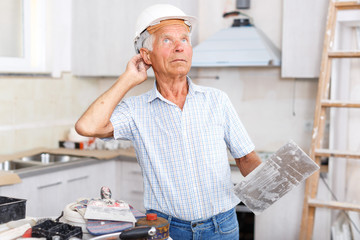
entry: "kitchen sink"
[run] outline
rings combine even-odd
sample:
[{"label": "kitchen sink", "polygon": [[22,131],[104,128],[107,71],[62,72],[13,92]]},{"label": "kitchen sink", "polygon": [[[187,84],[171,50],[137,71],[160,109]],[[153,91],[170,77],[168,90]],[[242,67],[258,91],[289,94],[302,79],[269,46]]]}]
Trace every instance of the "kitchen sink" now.
[{"label": "kitchen sink", "polygon": [[35,162],[39,162],[43,164],[48,164],[55,163],[66,162],[75,161],[84,158],[84,157],[75,156],[59,154],[44,153],[40,153],[40,154],[33,155],[31,156],[23,157],[20,159],[24,162],[31,162],[29,161]]},{"label": "kitchen sink", "polygon": [[0,163],[0,170],[8,171],[17,170],[30,167],[37,166],[39,165],[35,163],[32,163],[28,162],[13,160],[9,161],[5,161]]},{"label": "kitchen sink", "polygon": [[64,154],[58,154],[43,152],[38,154],[23,157],[2,162],[0,162],[0,170],[7,171],[13,171],[18,173],[21,172],[27,172],[44,168],[52,166],[61,165],[83,159],[87,159],[90,157],[79,156]]}]

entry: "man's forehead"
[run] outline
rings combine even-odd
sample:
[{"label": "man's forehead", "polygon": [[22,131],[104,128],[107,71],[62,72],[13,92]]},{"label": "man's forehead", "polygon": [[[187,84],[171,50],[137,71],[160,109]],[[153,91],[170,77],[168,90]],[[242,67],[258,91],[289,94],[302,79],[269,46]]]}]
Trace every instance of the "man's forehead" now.
[{"label": "man's forehead", "polygon": [[190,28],[183,20],[177,19],[171,19],[167,20],[164,20],[157,24],[149,27],[148,26],[147,31],[151,34],[152,34],[164,28],[168,28],[170,29],[176,27],[178,28],[180,26],[185,27],[183,28],[187,30],[186,31],[190,32]]},{"label": "man's forehead", "polygon": [[182,36],[189,36],[190,34],[185,26],[181,25],[168,25],[163,27],[154,33],[156,34],[154,35],[163,36],[179,35]]}]

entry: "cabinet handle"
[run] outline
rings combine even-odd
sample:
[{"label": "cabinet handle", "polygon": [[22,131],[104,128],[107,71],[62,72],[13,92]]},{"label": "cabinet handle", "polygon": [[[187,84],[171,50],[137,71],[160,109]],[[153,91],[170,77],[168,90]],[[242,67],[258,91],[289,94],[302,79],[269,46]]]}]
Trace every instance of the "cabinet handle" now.
[{"label": "cabinet handle", "polygon": [[81,180],[87,179],[89,176],[82,176],[80,177],[79,177],[67,180],[68,183]]},{"label": "cabinet handle", "polygon": [[60,181],[58,182],[53,183],[46,185],[36,187],[39,189],[42,189],[55,186],[62,184],[62,182]]},{"label": "cabinet handle", "polygon": [[131,192],[135,194],[143,195],[145,193],[143,191],[137,190],[132,190]]},{"label": "cabinet handle", "polygon": [[131,171],[132,174],[137,175],[142,175],[142,172],[140,171]]}]

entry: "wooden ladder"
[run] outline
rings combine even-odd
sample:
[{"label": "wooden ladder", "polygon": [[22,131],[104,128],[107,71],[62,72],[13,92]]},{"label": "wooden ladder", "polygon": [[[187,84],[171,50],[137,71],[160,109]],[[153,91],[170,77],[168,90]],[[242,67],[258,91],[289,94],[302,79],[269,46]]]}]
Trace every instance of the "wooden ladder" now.
[{"label": "wooden ladder", "polygon": [[[348,152],[325,149],[322,148],[326,118],[326,108],[360,108],[360,102],[354,102],[329,99],[332,58],[360,58],[360,51],[331,51],[330,47],[334,40],[337,12],[341,10],[360,9],[360,2],[334,2],[334,0],[330,0],[324,42],[322,57],[321,68],[319,79],[316,103],[312,141],[310,153],[310,157],[320,166],[322,157],[360,158],[360,153],[356,152]],[[335,201],[323,201],[315,199],[317,193],[320,171],[318,171],[307,179],[306,183],[301,225],[300,234],[300,240],[308,239],[312,239],[315,213],[315,208],[318,207],[343,210],[348,211],[360,211],[360,205],[353,204]]]}]

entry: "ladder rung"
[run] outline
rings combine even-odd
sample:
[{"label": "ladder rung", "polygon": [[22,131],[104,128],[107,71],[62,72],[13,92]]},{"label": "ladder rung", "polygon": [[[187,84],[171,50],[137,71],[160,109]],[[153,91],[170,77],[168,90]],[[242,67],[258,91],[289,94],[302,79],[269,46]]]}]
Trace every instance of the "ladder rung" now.
[{"label": "ladder rung", "polygon": [[356,204],[343,202],[333,201],[325,201],[314,199],[309,199],[308,202],[309,206],[315,207],[319,207],[335,209],[350,211],[355,211],[360,212],[360,204]]},{"label": "ladder rung", "polygon": [[342,100],[322,100],[321,102],[321,106],[326,107],[336,107],[353,108],[360,108],[360,102],[340,101]]},{"label": "ladder rung", "polygon": [[315,151],[315,155],[321,157],[333,157],[350,158],[360,158],[360,152],[341,151],[337,150],[321,149],[320,149],[316,149]]},{"label": "ladder rung", "polygon": [[360,58],[360,51],[329,51],[328,54],[329,57],[332,58]]},{"label": "ladder rung", "polygon": [[359,9],[360,9],[360,3],[359,3],[355,1],[348,1],[346,2],[335,2],[335,7],[340,10]]}]

